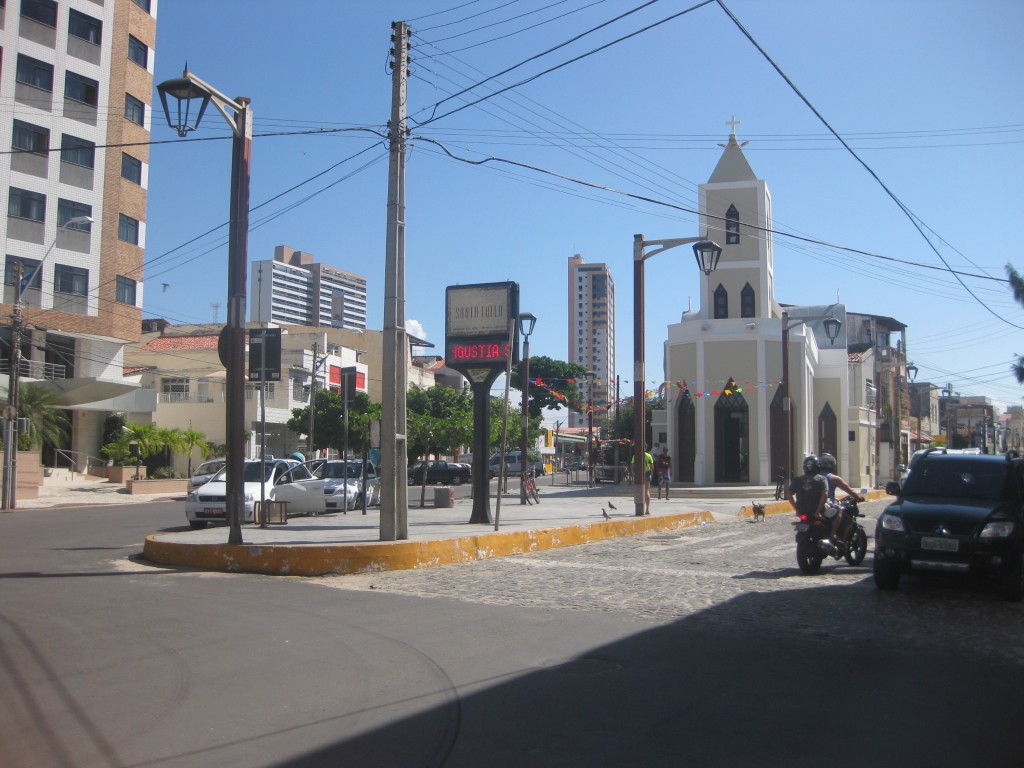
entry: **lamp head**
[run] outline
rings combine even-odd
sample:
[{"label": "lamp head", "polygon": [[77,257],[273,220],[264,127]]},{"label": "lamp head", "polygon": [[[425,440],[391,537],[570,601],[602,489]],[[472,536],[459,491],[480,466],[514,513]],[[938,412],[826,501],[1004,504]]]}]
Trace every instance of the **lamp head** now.
[{"label": "lamp head", "polygon": [[[197,129],[211,98],[209,91],[189,78],[187,70],[184,77],[166,80],[157,86],[168,124],[181,137],[185,137],[188,133]],[[168,95],[176,100],[175,115],[173,119],[168,102]]]},{"label": "lamp head", "polygon": [[698,266],[704,274],[706,276],[710,275],[716,268],[723,249],[712,241],[706,239],[696,243],[692,246]]},{"label": "lamp head", "polygon": [[918,367],[911,361],[906,367],[908,378],[912,384],[916,379],[916,377],[919,371]]},{"label": "lamp head", "polygon": [[823,326],[830,343],[834,343],[839,334],[841,327],[841,322],[834,317],[828,317],[823,321]]},{"label": "lamp head", "polygon": [[520,313],[517,318],[519,333],[528,339],[534,329],[537,318],[531,313],[525,312],[527,313]]},{"label": "lamp head", "polygon": [[589,369],[585,374],[588,384],[588,386],[592,386],[595,380],[597,375],[595,371]]}]

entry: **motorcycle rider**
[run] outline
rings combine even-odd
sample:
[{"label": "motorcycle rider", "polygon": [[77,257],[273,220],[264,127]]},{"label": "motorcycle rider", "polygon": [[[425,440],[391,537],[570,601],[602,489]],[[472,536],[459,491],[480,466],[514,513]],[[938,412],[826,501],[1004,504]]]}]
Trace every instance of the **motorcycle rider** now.
[{"label": "motorcycle rider", "polygon": [[[827,506],[834,506],[836,512],[832,517],[832,525],[831,532],[832,540],[840,547],[852,531],[850,527],[852,521],[846,520],[841,507],[834,503],[836,488],[840,489],[860,503],[865,501],[865,498],[852,489],[842,477],[837,474],[837,462],[834,456],[826,452],[818,456],[818,462],[821,473],[825,477],[828,487],[828,499]],[[842,528],[844,535],[839,535]]]},{"label": "motorcycle rider", "polygon": [[[803,461],[804,474],[795,478],[787,489],[787,499],[798,515],[805,516],[809,518],[824,519],[823,511],[828,497],[828,484],[826,479],[820,472],[818,458],[813,455],[807,455]],[[822,541],[822,546],[828,551],[837,551],[831,541],[826,539]]]}]

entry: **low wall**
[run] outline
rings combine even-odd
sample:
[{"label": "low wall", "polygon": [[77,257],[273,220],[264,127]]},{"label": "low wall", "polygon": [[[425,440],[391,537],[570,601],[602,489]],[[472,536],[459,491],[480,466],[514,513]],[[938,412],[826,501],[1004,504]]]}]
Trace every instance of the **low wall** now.
[{"label": "low wall", "polygon": [[143,494],[164,493],[178,495],[183,495],[187,494],[188,488],[188,479],[152,479],[134,480],[130,479],[125,482],[129,494]]},{"label": "low wall", "polygon": [[[30,451],[20,451],[17,454],[16,483],[15,491],[16,499],[35,499],[39,497],[39,489],[43,481],[43,470],[40,463],[40,456],[38,452]],[[0,450],[0,467],[3,467],[3,452]]]},{"label": "low wall", "polygon": [[105,468],[107,477],[110,482],[118,484],[124,484],[137,475],[144,479],[146,478],[147,469],[145,465],[140,465],[137,470],[135,466],[121,466],[113,465]]}]

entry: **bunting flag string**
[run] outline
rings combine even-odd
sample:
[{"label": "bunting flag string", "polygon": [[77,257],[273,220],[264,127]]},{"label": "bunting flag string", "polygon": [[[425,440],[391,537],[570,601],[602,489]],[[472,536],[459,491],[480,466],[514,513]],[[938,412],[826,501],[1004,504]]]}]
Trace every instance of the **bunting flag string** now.
[{"label": "bunting flag string", "polygon": [[[714,397],[758,389],[770,389],[781,385],[781,381],[744,381],[742,385],[729,379],[719,381],[704,380],[704,389],[699,387],[697,380],[679,381],[649,382],[657,385],[655,389],[644,389],[644,398],[669,397],[677,393],[679,397],[700,398]],[[574,378],[542,378],[530,379],[530,385],[545,389],[572,409],[582,413],[590,413],[589,405],[580,404],[573,409],[565,395],[553,389],[552,384],[559,382],[576,383]],[[594,413],[607,412],[610,407],[606,404],[594,407]],[[632,403],[632,396],[620,398],[619,403]],[[600,379],[595,383],[603,383]]]}]

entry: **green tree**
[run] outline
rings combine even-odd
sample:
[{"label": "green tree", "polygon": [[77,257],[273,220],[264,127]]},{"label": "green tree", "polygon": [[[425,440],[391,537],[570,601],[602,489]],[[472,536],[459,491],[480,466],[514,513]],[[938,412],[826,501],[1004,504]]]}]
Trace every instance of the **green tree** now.
[{"label": "green tree", "polygon": [[[1024,278],[1014,268],[1011,264],[1006,264],[1006,270],[1013,294],[1015,300],[1024,307]],[[1024,384],[1024,357],[1016,354],[1017,360],[1012,364],[1011,369],[1019,383]]]},{"label": "green tree", "polygon": [[19,435],[19,450],[43,447],[58,448],[65,444],[70,426],[70,418],[66,410],[58,406],[57,395],[45,389],[41,386],[28,384],[20,387],[18,393],[19,415],[29,420],[30,428],[27,432]]},{"label": "green tree", "polygon": [[[439,385],[428,388],[412,387],[407,394],[407,409],[410,426],[409,435],[409,458],[436,452],[452,453],[458,448],[471,444],[473,431],[473,410],[472,397],[465,391]],[[421,418],[413,419],[413,415]]]},{"label": "green tree", "polygon": [[[531,381],[542,379],[544,386],[531,385],[529,392],[528,410],[530,417],[540,417],[544,409],[558,409],[567,406],[575,410],[582,410],[582,399],[576,382],[585,382],[586,369],[580,365],[557,360],[544,356],[531,356],[529,374]],[[522,373],[523,363],[521,362],[511,370],[510,386],[522,392]]]},{"label": "green tree", "polygon": [[[341,395],[327,390],[319,390],[316,395],[314,403],[316,410],[314,418],[314,450],[329,449],[341,451],[345,445],[344,402]],[[381,419],[381,405],[370,400],[365,393],[357,392],[348,409],[349,415],[348,448],[351,455],[366,455],[370,446],[370,422]],[[286,425],[296,435],[308,434],[310,408],[306,407],[294,409]]]}]

